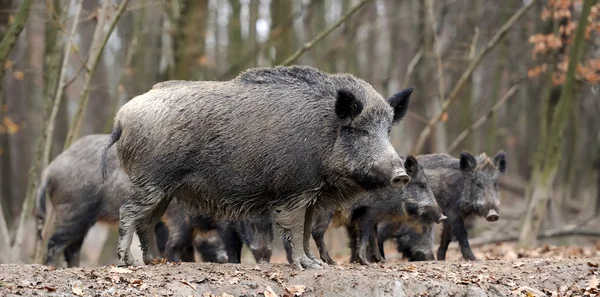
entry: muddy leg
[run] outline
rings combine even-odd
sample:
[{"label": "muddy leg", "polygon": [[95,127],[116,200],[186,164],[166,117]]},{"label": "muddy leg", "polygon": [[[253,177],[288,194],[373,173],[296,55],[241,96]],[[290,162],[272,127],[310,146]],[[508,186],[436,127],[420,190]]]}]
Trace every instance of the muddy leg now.
[{"label": "muddy leg", "polygon": [[372,233],[370,237],[370,244],[373,258],[374,262],[385,262],[385,260],[380,252],[380,250],[378,238],[377,224],[373,225]]},{"label": "muddy leg", "polygon": [[452,229],[451,225],[445,222],[444,221],[443,228],[443,229],[441,237],[440,246],[437,252],[437,261],[441,261],[445,260],[447,250],[449,245],[452,240]]},{"label": "muddy leg", "polygon": [[[157,195],[157,198],[150,200],[155,203],[149,215],[140,220],[136,228],[143,253],[143,259],[145,264],[152,264],[155,259],[161,259],[156,240],[154,230],[157,223],[164,214],[171,199],[165,199],[166,197]],[[186,243],[191,246],[191,239]]]},{"label": "muddy leg", "polygon": [[84,238],[80,238],[82,239],[77,240],[72,243],[65,249],[64,254],[66,262],[68,267],[75,267],[79,266],[80,262],[80,253]]},{"label": "muddy leg", "polygon": [[292,265],[296,268],[300,269],[304,268],[313,269],[321,269],[322,265],[319,265],[305,254],[304,245],[304,227],[306,208],[302,207],[297,207],[291,211],[285,210],[279,210],[275,211],[274,216],[276,222],[279,228],[281,229],[284,240],[288,240],[291,246],[292,252]]}]

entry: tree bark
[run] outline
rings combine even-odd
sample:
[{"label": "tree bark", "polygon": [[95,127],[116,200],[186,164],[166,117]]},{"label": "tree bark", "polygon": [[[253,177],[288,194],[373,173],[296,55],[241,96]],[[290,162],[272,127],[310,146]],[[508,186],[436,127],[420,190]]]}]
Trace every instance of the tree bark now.
[{"label": "tree bark", "polygon": [[584,36],[588,21],[588,16],[590,12],[593,0],[584,0],[583,7],[576,31],[574,39],[572,44],[566,76],[558,104],[554,110],[549,131],[546,140],[543,144],[546,148],[542,158],[543,162],[540,167],[537,167],[532,175],[534,188],[520,234],[519,241],[519,247],[529,247],[535,244],[537,235],[540,229],[546,210],[546,206],[552,192],[552,184],[557,173],[560,162],[564,131],[567,119],[574,105],[574,96],[573,92],[575,79],[576,68],[583,55],[584,44],[585,40]]},{"label": "tree bark", "polygon": [[241,12],[241,5],[240,0],[229,0],[230,8],[231,6],[232,11],[229,18],[228,25],[228,64],[235,64],[240,62],[243,56],[244,41],[242,35]]},{"label": "tree bark", "polygon": [[0,201],[0,263],[8,263],[12,261],[11,256],[10,241],[10,237],[4,214],[3,207]]},{"label": "tree bark", "polygon": [[[274,42],[275,54],[273,58],[273,65],[282,64],[282,61],[294,53],[295,45],[295,33],[293,29],[293,23],[289,24],[290,29],[286,29],[278,39]],[[286,19],[293,13],[293,1],[289,0],[281,0],[277,1],[271,1],[270,14],[271,12],[271,31],[284,29]]]},{"label": "tree bark", "polygon": [[178,34],[175,39],[175,66],[176,64],[175,76],[170,79],[201,80],[204,78],[203,69],[197,62],[205,55],[205,39],[209,16],[208,5],[209,0],[186,0],[182,5],[182,10]]}]

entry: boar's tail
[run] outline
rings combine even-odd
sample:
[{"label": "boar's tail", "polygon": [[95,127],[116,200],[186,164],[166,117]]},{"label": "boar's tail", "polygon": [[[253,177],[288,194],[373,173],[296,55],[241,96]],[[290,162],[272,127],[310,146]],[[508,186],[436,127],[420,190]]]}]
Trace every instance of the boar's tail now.
[{"label": "boar's tail", "polygon": [[50,180],[46,174],[44,174],[40,185],[38,191],[36,201],[36,208],[35,212],[37,233],[38,240],[42,241],[42,233],[46,215],[46,200],[47,188]]},{"label": "boar's tail", "polygon": [[100,168],[102,173],[103,183],[106,181],[107,177],[107,155],[109,148],[119,140],[122,134],[122,129],[119,123],[117,122],[113,128],[113,129],[110,135],[108,143],[102,148],[99,163]]}]

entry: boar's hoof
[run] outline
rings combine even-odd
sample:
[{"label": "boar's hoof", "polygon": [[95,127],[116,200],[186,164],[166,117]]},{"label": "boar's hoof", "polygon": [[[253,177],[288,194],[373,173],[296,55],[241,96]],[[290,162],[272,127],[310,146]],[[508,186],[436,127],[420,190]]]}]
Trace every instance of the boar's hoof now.
[{"label": "boar's hoof", "polygon": [[135,260],[133,256],[130,251],[119,251],[118,254],[118,258],[123,262],[125,266],[139,266],[139,262]]},{"label": "boar's hoof", "polygon": [[337,264],[331,257],[327,255],[327,257],[321,257],[321,260],[326,263],[330,265],[337,265]]},{"label": "boar's hoof", "polygon": [[303,255],[303,256],[299,258],[294,260],[292,264],[294,267],[301,270],[305,268],[306,269],[323,269],[323,267],[305,255]]}]

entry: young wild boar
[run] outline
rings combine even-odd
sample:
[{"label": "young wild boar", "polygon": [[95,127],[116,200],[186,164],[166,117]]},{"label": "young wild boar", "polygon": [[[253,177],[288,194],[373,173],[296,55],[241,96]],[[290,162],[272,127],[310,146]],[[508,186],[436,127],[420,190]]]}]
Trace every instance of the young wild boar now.
[{"label": "young wild boar", "polygon": [[349,233],[351,252],[351,262],[359,262],[364,265],[369,264],[371,260],[378,262],[385,261],[379,248],[377,224],[381,222],[400,222],[404,224],[431,223],[441,223],[445,218],[429,186],[424,171],[420,166],[416,158],[410,156],[405,159],[404,166],[411,180],[403,190],[388,188],[370,192],[361,195],[360,200],[351,207],[339,211],[319,214],[312,233],[323,261],[332,264],[336,264],[329,256],[327,249],[323,240],[323,235],[333,217],[334,226],[345,225]]},{"label": "young wild boar", "polygon": [[168,260],[174,262],[195,262],[194,248],[195,246],[205,262],[225,263],[228,261],[226,249],[219,230],[219,226],[223,222],[218,222],[208,216],[200,215],[187,211],[174,200],[169,206],[161,220],[167,226],[168,234],[168,239],[165,246],[165,253]]},{"label": "young wild boar", "polygon": [[[46,196],[48,196],[56,214],[56,230],[49,240],[45,264],[56,266],[59,254],[63,253],[69,267],[78,266],[81,246],[88,231],[97,221],[113,224],[119,221],[119,209],[131,191],[128,177],[120,168],[116,149],[112,149],[107,152],[107,167],[108,179],[102,186],[102,177],[97,164],[98,146],[108,142],[109,134],[97,134],[83,137],[74,142],[70,147],[54,159],[43,172],[37,198],[36,215],[38,219],[38,237],[40,237],[46,210]],[[160,254],[163,254],[165,243],[169,236],[164,225],[160,222],[149,227],[156,231]],[[176,213],[183,209],[174,209]]]},{"label": "young wild boar", "polygon": [[436,260],[433,252],[435,223],[413,222],[408,223],[386,222],[378,225],[379,234],[378,238],[380,253],[385,258],[383,247],[385,240],[392,238],[396,239],[397,251],[410,261],[427,261]]},{"label": "young wild boar", "polygon": [[221,82],[170,81],[157,84],[148,92],[132,99],[118,111],[111,137],[102,151],[101,168],[105,167],[103,157],[110,146],[117,142],[119,158],[135,189],[120,210],[118,256],[128,265],[135,264],[129,249],[135,231],[142,242],[143,262],[150,263],[158,256],[153,233],[148,227],[159,220],[173,197],[194,208],[219,218],[235,220],[271,215],[286,237],[292,241],[294,267],[321,268],[320,262],[310,253],[308,241],[315,209],[331,209],[351,203],[360,192],[386,187],[403,188],[409,181],[399,157],[390,143],[389,135],[392,125],[400,121],[406,114],[412,89],[402,91],[385,100],[366,82],[348,74],[326,74],[314,68],[303,66],[260,68],[245,71],[233,80]]},{"label": "young wild boar", "polygon": [[424,168],[432,190],[444,213],[449,218],[444,223],[440,246],[437,253],[437,260],[444,260],[448,246],[454,237],[458,240],[462,255],[467,261],[476,259],[469,245],[468,236],[465,222],[473,219],[478,216],[485,217],[487,221],[497,221],[499,217],[500,196],[498,186],[498,178],[507,169],[505,153],[501,151],[492,160],[484,152],[476,157],[467,152],[461,153],[460,160],[445,154],[435,154],[418,156],[418,161]]},{"label": "young wild boar", "polygon": [[369,264],[371,259],[377,262],[384,261],[378,242],[378,224],[384,222],[398,222],[406,224],[417,223],[425,224],[440,223],[446,219],[430,188],[424,171],[414,157],[408,155],[404,165],[411,180],[402,191],[390,189],[375,191],[368,193],[366,198],[353,207],[351,218],[347,226],[351,240],[352,257],[351,262],[359,262],[364,265]]},{"label": "young wild boar", "polygon": [[248,219],[241,221],[237,221],[227,222],[224,230],[220,232],[224,238],[227,252],[229,259],[229,263],[241,263],[241,253],[243,245],[246,244],[251,251],[257,263],[270,262],[272,254],[272,244],[274,239],[273,222],[269,216],[262,218]]}]

